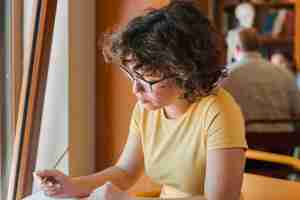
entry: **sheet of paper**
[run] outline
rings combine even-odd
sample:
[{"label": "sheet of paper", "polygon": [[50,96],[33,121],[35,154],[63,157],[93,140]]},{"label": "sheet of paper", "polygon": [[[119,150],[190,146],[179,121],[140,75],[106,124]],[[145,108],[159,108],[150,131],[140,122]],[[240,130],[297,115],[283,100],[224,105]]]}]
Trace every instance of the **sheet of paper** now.
[{"label": "sheet of paper", "polygon": [[28,196],[22,200],[83,200],[85,199],[73,198],[68,198],[64,199],[58,198],[54,198],[46,196],[42,191],[38,192],[37,192],[32,195]]}]

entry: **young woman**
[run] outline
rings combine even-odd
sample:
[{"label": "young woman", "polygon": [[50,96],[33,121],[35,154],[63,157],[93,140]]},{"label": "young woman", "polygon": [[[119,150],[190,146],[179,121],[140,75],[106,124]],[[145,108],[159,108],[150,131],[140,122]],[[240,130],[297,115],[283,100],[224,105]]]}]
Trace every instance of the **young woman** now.
[{"label": "young woman", "polygon": [[223,65],[224,51],[223,39],[212,26],[209,21],[199,10],[196,4],[186,1],[175,0],[163,8],[150,11],[145,15],[134,18],[122,29],[106,36],[104,48],[105,58],[117,65],[132,82],[133,86],[133,91],[138,101],[133,111],[128,140],[120,159],[115,165],[101,172],[88,176],[72,178],[57,171],[42,171],[35,173],[39,179],[53,177],[56,183],[52,184],[41,180],[41,186],[47,195],[57,197],[84,197],[88,195],[90,199],[113,200],[136,200],[125,191],[134,184],[143,170],[156,182],[162,185],[162,190],[159,198],[175,198],[185,200],[239,200],[244,167],[246,143],[243,118],[240,110],[232,97],[224,90],[218,86],[219,81],[226,75]]}]

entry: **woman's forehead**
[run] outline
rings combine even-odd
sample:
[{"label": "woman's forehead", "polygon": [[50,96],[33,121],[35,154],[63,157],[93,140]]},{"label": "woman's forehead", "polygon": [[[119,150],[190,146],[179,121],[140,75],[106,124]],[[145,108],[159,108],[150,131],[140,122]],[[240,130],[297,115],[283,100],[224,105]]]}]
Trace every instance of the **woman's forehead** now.
[{"label": "woman's forehead", "polygon": [[[125,57],[123,61],[123,65],[131,71],[133,71],[139,74],[141,74],[149,76],[161,77],[162,75],[162,73],[158,71],[158,70],[153,67],[148,67],[150,68],[144,67],[142,66],[141,62],[138,61],[134,55],[130,54],[126,56]],[[139,67],[136,69],[137,66],[141,66]],[[146,69],[147,71],[144,70]]]}]

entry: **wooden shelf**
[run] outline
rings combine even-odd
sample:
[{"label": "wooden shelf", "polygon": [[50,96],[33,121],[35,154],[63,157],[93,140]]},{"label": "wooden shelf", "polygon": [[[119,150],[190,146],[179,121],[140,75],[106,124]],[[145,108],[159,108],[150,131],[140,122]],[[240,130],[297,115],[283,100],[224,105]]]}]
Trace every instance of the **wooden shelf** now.
[{"label": "wooden shelf", "polygon": [[276,38],[273,37],[268,35],[262,35],[264,36],[260,36],[260,46],[264,56],[269,57],[274,53],[279,52],[283,53],[292,57],[293,57],[294,45],[294,39],[293,37],[285,38],[284,37]]},{"label": "wooden shelf", "polygon": [[293,37],[287,38],[277,38],[267,35],[262,35],[264,36],[260,36],[260,40],[261,44],[265,46],[265,45],[269,46],[267,45],[293,45],[294,39]]},{"label": "wooden shelf", "polygon": [[[284,3],[252,3],[252,5],[253,5],[258,9],[270,8],[277,9],[294,9],[295,7],[295,3],[291,2],[286,2]],[[238,4],[228,4],[230,5],[225,5],[224,10],[227,12],[231,12],[235,9],[237,5],[240,5]]]}]

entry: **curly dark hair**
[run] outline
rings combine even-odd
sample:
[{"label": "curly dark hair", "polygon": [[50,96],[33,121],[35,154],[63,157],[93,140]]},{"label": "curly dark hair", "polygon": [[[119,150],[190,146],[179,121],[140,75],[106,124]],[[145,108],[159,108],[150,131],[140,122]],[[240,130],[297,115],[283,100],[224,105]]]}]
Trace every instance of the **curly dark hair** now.
[{"label": "curly dark hair", "polygon": [[219,80],[227,74],[224,64],[225,52],[225,44],[223,36],[215,29],[206,16],[201,13],[198,6],[195,2],[183,0],[175,0],[165,6],[159,9],[148,10],[146,14],[133,19],[122,29],[104,35],[104,39],[103,52],[107,62],[113,62],[124,63],[128,55],[132,55],[139,64],[134,70],[140,70],[146,73],[161,73],[165,76],[178,75],[176,79],[176,84],[185,91],[183,97],[192,102],[201,97],[211,94],[212,89],[218,85]]}]

